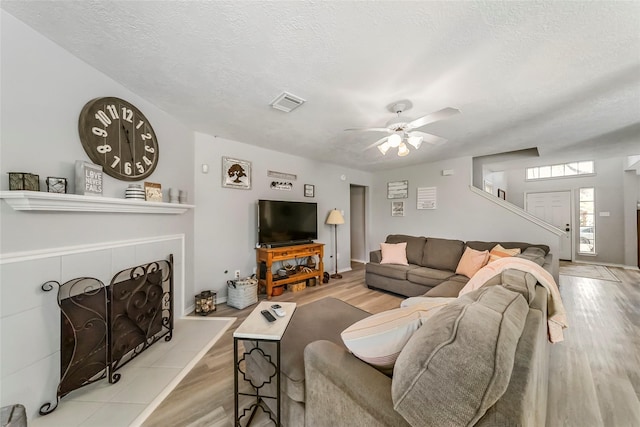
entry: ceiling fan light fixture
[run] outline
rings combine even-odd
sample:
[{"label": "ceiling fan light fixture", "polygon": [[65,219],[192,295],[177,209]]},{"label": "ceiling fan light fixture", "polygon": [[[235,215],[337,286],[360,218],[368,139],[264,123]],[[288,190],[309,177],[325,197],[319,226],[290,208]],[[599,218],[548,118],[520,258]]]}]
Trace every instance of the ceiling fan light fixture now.
[{"label": "ceiling fan light fixture", "polygon": [[409,136],[407,142],[408,140],[408,143],[417,149],[419,149],[423,141],[423,137],[421,136]]},{"label": "ceiling fan light fixture", "polygon": [[403,157],[409,154],[409,150],[406,145],[405,143],[401,143],[398,147],[398,156]]},{"label": "ceiling fan light fixture", "polygon": [[402,137],[396,133],[389,136],[388,141],[389,146],[394,148],[399,147],[402,142]]},{"label": "ceiling fan light fixture", "polygon": [[390,146],[388,142],[386,141],[382,144],[377,146],[377,147],[382,154],[385,155],[388,150],[389,150]]}]

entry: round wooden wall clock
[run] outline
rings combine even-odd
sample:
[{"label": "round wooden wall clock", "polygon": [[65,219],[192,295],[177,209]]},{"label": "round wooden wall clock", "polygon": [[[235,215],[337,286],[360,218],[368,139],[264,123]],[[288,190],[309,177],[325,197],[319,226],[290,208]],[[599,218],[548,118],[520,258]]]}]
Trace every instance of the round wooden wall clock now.
[{"label": "round wooden wall clock", "polygon": [[102,166],[105,173],[117,179],[128,181],[138,181],[150,176],[157,166],[159,153],[157,138],[151,125],[145,116],[132,104],[124,100],[114,97],[101,97],[89,101],[83,108],[80,114],[78,128],[81,142],[86,153],[94,163]]}]

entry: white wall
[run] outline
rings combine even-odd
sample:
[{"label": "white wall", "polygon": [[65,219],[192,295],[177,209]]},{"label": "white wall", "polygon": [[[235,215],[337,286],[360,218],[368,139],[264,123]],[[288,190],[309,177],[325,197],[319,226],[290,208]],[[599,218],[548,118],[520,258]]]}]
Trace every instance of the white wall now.
[{"label": "white wall", "polygon": [[[187,190],[193,196],[193,133],[182,124],[137,95],[77,58],[1,9],[1,80],[0,189],[8,190],[7,172],[14,171],[37,173],[41,179],[41,189],[45,189],[44,180],[47,176],[66,177],[73,184],[75,159],[89,160],[80,143],[77,130],[80,111],[87,101],[100,96],[116,96],[130,101],[144,113],[153,125],[157,135],[160,149],[159,165],[148,180],[161,183],[164,189],[175,187]],[[93,243],[100,243],[170,234],[184,234],[186,243],[186,283],[192,295],[193,272],[193,212],[180,215],[49,212],[17,212],[4,202],[0,202],[1,254]],[[128,183],[104,175],[104,197],[123,197]]]},{"label": "white wall", "polygon": [[[233,278],[234,270],[240,270],[243,277],[253,273],[256,266],[255,251],[257,240],[257,200],[264,199],[314,202],[318,204],[318,242],[325,243],[325,271],[334,271],[333,254],[333,227],[324,224],[330,209],[344,210],[345,224],[338,226],[338,248],[339,256],[338,269],[342,271],[350,269],[350,233],[349,226],[350,184],[369,185],[373,176],[369,173],[323,163],[196,132],[195,141],[195,151],[196,165],[195,180],[197,208],[195,214],[195,292],[207,289],[217,291],[219,300],[226,300],[226,280]],[[223,155],[252,162],[252,186],[249,191],[222,187],[221,169]],[[267,175],[268,170],[298,175],[290,192],[270,189],[271,179]],[[303,192],[304,184],[315,184],[315,198],[305,198]],[[209,164],[209,173],[202,173],[201,164]]]},{"label": "white wall", "polygon": [[[596,219],[596,256],[582,255],[575,255],[574,260],[598,263],[597,262],[622,265],[629,265],[627,260],[635,258],[630,245],[626,248],[625,241],[629,239],[628,234],[635,235],[635,227],[629,229],[630,223],[624,219],[633,213],[624,211],[634,210],[631,203],[625,205],[625,192],[632,200],[635,189],[624,190],[624,158],[611,158],[607,159],[595,159],[595,175],[582,177],[529,181],[525,181],[525,168],[512,169],[507,172],[507,176],[509,189],[508,200],[518,206],[524,207],[524,194],[530,192],[542,192],[568,190],[573,191],[574,217],[574,233],[579,225],[578,216],[578,188],[589,187],[595,188]],[[578,236],[575,232],[575,242],[574,247],[578,247]],[[599,212],[609,212],[609,216],[599,216]]]},{"label": "white wall", "polygon": [[[376,173],[371,193],[372,220],[369,250],[379,249],[379,244],[389,234],[400,234],[457,239],[465,241],[474,240],[497,241],[520,241],[548,245],[554,253],[558,254],[559,238],[552,233],[494,203],[468,190],[472,180],[472,158],[459,158],[454,159]],[[391,217],[391,200],[387,199],[387,182],[400,180],[409,180],[409,197],[405,200],[405,217]],[[437,187],[437,210],[417,210],[417,187]],[[444,169],[452,169],[455,174],[448,176],[441,175]]]}]

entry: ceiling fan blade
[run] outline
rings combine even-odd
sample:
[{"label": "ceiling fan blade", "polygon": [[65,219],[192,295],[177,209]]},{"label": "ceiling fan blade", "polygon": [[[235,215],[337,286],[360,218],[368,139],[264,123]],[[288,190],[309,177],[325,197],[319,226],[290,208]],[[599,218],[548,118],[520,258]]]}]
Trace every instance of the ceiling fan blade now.
[{"label": "ceiling fan blade", "polygon": [[387,136],[385,136],[372,144],[366,147],[366,148],[362,150],[365,151],[385,142],[389,137]]},{"label": "ceiling fan blade", "polygon": [[419,136],[423,138],[423,142],[433,145],[441,145],[447,142],[446,138],[441,137],[431,134],[419,131],[412,131],[407,134],[410,136]]},{"label": "ceiling fan blade", "polygon": [[373,131],[382,132],[393,133],[394,131],[390,129],[386,128],[348,128],[350,129],[345,129],[345,131]]},{"label": "ceiling fan blade", "polygon": [[461,113],[458,109],[448,107],[430,114],[420,117],[412,121],[407,124],[407,129],[416,129],[436,121],[442,120],[452,116]]}]

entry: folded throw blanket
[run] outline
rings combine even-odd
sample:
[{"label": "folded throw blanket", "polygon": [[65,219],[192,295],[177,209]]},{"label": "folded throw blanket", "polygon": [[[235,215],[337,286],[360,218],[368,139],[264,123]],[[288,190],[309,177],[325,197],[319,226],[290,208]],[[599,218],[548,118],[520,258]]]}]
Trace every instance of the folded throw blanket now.
[{"label": "folded throw blanket", "polygon": [[504,257],[488,264],[482,268],[471,278],[460,292],[459,297],[483,286],[487,281],[503,271],[509,269],[513,269],[523,271],[532,274],[538,281],[543,286],[547,289],[548,293],[547,307],[548,315],[547,321],[549,341],[553,343],[563,341],[563,329],[568,327],[566,314],[557,285],[552,275],[539,265],[531,261],[517,257]]}]

